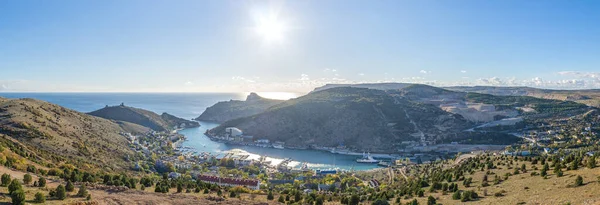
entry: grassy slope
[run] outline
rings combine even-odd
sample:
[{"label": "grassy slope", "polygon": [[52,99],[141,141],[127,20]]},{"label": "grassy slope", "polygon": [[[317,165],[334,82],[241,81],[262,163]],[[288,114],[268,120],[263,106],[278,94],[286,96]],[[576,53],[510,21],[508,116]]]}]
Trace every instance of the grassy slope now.
[{"label": "grassy slope", "polygon": [[112,120],[119,121],[123,121],[145,126],[157,131],[165,131],[171,129],[171,125],[167,122],[161,118],[161,116],[153,112],[141,109],[131,107],[123,106],[110,106],[112,107],[107,107],[88,113],[88,114],[99,117]]},{"label": "grassy slope", "polygon": [[[26,152],[35,156],[36,160],[55,165],[60,165],[64,163],[71,163],[82,169],[87,169],[100,167],[106,170],[123,170],[129,167],[123,157],[134,153],[128,149],[126,138],[118,134],[125,130],[118,124],[108,120],[84,114],[42,101],[30,99],[0,99],[0,132],[4,134],[1,142],[10,144],[15,140],[25,147]],[[134,126],[123,125],[132,129],[142,129]]]},{"label": "grassy slope", "polygon": [[[597,177],[600,176],[600,168],[589,169],[585,168],[567,171],[563,167],[564,175],[558,178],[553,172],[551,167],[548,173],[548,179],[539,176],[531,176],[531,172],[535,172],[539,173],[543,166],[538,163],[537,166],[539,170],[534,170],[532,163],[525,161],[519,161],[510,168],[506,165],[490,171],[502,177],[506,173],[513,173],[515,167],[519,167],[525,163],[527,168],[527,173],[521,173],[516,175],[510,176],[508,180],[502,182],[496,185],[492,185],[494,175],[488,175],[491,186],[485,187],[480,187],[485,171],[477,171],[471,175],[468,174],[464,177],[473,177],[473,182],[470,188],[462,185],[462,181],[454,182],[459,185],[459,190],[475,190],[480,197],[477,201],[464,202],[452,199],[452,193],[443,194],[440,190],[436,193],[428,192],[429,187],[425,187],[425,197],[416,197],[420,204],[427,204],[427,197],[430,195],[435,197],[438,203],[445,204],[517,204],[523,202],[527,204],[600,204],[600,184]],[[578,174],[583,177],[584,185],[579,187],[572,187]],[[494,196],[494,193],[505,191],[504,196],[498,197]],[[484,190],[487,190],[488,195],[484,197]],[[402,199],[403,204],[410,200]]]}]

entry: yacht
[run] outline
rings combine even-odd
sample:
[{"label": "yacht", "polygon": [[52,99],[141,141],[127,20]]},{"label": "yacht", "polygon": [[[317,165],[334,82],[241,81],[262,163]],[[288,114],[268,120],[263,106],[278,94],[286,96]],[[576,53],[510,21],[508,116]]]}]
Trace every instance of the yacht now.
[{"label": "yacht", "polygon": [[355,160],[357,161],[355,162],[362,163],[379,163],[379,160],[374,159],[370,154],[371,153],[364,154],[363,152],[363,158]]}]

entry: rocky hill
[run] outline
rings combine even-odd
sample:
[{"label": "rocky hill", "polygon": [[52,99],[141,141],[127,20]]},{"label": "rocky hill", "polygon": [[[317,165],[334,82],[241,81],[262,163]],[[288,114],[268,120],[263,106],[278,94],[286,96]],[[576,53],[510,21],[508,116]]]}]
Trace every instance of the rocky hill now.
[{"label": "rocky hill", "polygon": [[127,170],[129,165],[126,158],[135,154],[127,147],[128,143],[126,138],[120,135],[121,132],[130,131],[144,131],[142,127],[126,123],[117,124],[109,120],[92,116],[42,101],[31,99],[8,99],[0,98],[0,140],[4,147],[19,147],[20,152],[29,159],[39,164],[47,166],[58,166],[66,163],[73,164],[82,169],[95,168],[106,170]]},{"label": "rocky hill", "polygon": [[164,131],[171,130],[174,128],[181,128],[196,127],[200,126],[198,122],[191,121],[176,117],[167,113],[160,115],[150,111],[142,109],[121,105],[117,106],[107,106],[101,109],[88,113],[88,114],[99,117],[107,119],[116,121],[120,121],[132,123],[146,127],[150,128],[156,131]]},{"label": "rocky hill", "polygon": [[262,112],[273,106],[282,102],[281,100],[277,100],[269,99],[261,97],[255,93],[250,93],[247,97],[245,101],[234,100],[219,102],[212,106],[208,108],[198,117],[194,120],[205,121],[222,122],[248,116],[254,115]]},{"label": "rocky hill", "polygon": [[313,92],[307,95],[278,104],[259,114],[251,116],[228,121],[216,128],[209,131],[210,134],[217,135],[223,134],[226,127],[239,127],[245,134],[260,138],[265,138],[275,141],[284,141],[288,146],[306,147],[311,145],[326,146],[335,146],[343,144],[356,150],[384,152],[382,151],[394,152],[402,141],[435,141],[451,136],[467,128],[473,124],[460,116],[446,112],[436,106],[412,101],[400,96],[394,96],[384,91],[362,88],[339,87]]}]

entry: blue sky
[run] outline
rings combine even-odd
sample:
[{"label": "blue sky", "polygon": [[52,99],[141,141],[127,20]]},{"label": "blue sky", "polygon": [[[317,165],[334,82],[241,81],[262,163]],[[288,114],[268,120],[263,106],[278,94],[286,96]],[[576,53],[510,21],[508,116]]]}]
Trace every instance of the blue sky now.
[{"label": "blue sky", "polygon": [[[343,0],[271,1],[205,0],[201,1],[105,0],[66,0],[50,1],[28,0],[0,0],[0,91],[184,92],[308,91],[326,83],[398,82],[424,83],[441,86],[456,85],[475,85],[526,86],[570,89],[600,87],[600,5],[597,1],[509,1],[415,1],[403,0],[359,1]],[[266,16],[278,23],[276,40],[257,31]]]}]

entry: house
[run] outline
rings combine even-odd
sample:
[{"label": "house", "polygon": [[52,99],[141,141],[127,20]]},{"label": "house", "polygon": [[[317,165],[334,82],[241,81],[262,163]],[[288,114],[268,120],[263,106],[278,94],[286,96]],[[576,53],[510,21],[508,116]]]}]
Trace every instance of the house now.
[{"label": "house", "polygon": [[207,183],[216,184],[220,186],[225,186],[234,187],[239,186],[246,187],[253,190],[259,190],[260,188],[260,181],[258,180],[241,179],[229,178],[214,176],[202,175],[198,175],[197,179],[200,181]]}]

